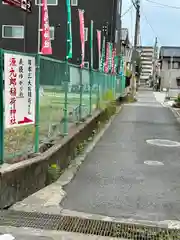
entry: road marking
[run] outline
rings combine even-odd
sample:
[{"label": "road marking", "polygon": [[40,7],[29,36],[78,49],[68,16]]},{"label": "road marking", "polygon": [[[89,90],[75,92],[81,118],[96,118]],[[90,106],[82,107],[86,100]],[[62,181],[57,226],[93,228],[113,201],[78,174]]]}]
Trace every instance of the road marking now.
[{"label": "road marking", "polygon": [[164,163],[159,161],[144,161],[144,164],[152,166],[160,166],[164,165]]},{"label": "road marking", "polygon": [[146,143],[153,145],[165,147],[180,147],[180,142],[168,140],[166,139],[150,139],[145,141],[148,142]]}]

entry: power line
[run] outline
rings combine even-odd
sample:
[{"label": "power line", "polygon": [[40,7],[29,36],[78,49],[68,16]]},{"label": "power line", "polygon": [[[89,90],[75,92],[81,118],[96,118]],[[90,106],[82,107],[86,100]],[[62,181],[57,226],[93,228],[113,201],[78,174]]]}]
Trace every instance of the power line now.
[{"label": "power line", "polygon": [[133,1],[135,0],[131,0],[132,3],[136,10],[137,10],[137,6],[135,2]]},{"label": "power line", "polygon": [[161,42],[159,37],[158,36],[156,32],[148,20],[147,16],[145,15],[142,9],[141,7],[141,9],[143,16],[145,19],[147,23],[151,29],[152,31],[155,35],[155,37],[156,35],[159,41],[160,42]]},{"label": "power line", "polygon": [[146,0],[147,2],[155,4],[159,6],[160,7],[170,8],[178,10],[180,9],[180,6],[175,6],[164,4],[150,0]]},{"label": "power line", "polygon": [[125,16],[132,8],[133,6],[132,4],[122,15],[121,17]]},{"label": "power line", "polygon": [[133,43],[133,10],[132,8],[130,12],[131,26],[131,40]]},{"label": "power line", "polygon": [[[150,23],[147,17],[143,11],[142,6],[141,9],[142,14],[146,21],[149,26],[154,34],[155,34],[155,37],[156,35],[159,41],[160,42],[161,42],[160,39],[157,34],[153,27]],[[136,10],[137,10],[137,4],[133,1],[135,0],[131,0],[132,3]],[[145,0],[152,3],[156,3],[156,2],[149,0]],[[170,5],[165,5],[166,7]],[[162,5],[164,4],[159,4]]]}]

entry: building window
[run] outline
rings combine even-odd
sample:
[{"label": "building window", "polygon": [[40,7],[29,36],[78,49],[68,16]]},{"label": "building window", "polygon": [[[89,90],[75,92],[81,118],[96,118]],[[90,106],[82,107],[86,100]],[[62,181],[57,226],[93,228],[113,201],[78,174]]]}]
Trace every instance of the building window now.
[{"label": "building window", "polygon": [[[50,6],[54,6],[58,5],[58,0],[47,0],[47,5]],[[35,4],[38,5],[43,1],[41,0],[35,0]]]},{"label": "building window", "polygon": [[54,26],[50,26],[50,39],[53,40],[54,40],[55,36],[55,27]]},{"label": "building window", "polygon": [[175,61],[171,63],[171,61],[169,61],[168,64],[168,69],[171,69],[172,66],[172,69],[180,69],[180,62],[175,62]]},{"label": "building window", "polygon": [[10,25],[3,25],[2,28],[2,37],[4,38],[8,38],[23,39],[24,37],[24,26]]},{"label": "building window", "polygon": [[71,6],[78,6],[78,0],[71,0]]},{"label": "building window", "polygon": [[179,69],[180,67],[180,62],[173,62],[173,67],[172,65],[173,69]]},{"label": "building window", "polygon": [[84,29],[85,41],[88,41],[88,28],[86,26]]}]

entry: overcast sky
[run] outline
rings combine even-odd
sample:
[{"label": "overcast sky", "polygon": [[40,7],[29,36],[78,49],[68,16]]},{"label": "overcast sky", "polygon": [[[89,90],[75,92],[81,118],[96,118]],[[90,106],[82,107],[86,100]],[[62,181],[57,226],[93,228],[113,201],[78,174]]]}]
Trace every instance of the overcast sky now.
[{"label": "overcast sky", "polygon": [[[146,0],[141,0],[141,45],[154,45],[155,37],[158,36],[158,41],[160,45],[168,45],[166,46],[173,45],[180,46],[180,5],[180,0],[151,0],[154,2],[172,6],[178,7],[179,9],[172,8],[168,7],[163,7],[153,3],[151,3]],[[134,34],[135,11],[134,7],[133,9],[123,16],[122,21],[123,19],[123,27],[127,27],[129,30],[130,40]],[[122,15],[132,4],[131,0],[123,0],[123,8]]]}]

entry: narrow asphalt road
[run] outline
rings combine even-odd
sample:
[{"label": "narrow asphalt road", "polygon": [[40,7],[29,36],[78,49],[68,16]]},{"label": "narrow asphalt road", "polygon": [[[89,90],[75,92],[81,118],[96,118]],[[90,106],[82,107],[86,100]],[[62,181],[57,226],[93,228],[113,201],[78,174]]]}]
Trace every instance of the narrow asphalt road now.
[{"label": "narrow asphalt road", "polygon": [[[164,108],[156,101],[152,92],[148,91],[139,93],[138,102],[134,104],[125,105],[122,111],[116,118],[101,140],[87,158],[81,167],[73,181],[64,188],[67,193],[67,196],[62,203],[63,208],[78,211],[95,214],[99,214],[108,216],[157,221],[168,220],[180,220],[180,147],[169,147],[152,145],[147,143],[146,140],[157,139],[167,139],[173,141],[180,141],[180,127],[172,113],[168,108]],[[148,165],[144,163],[146,161],[159,161],[162,165]]]}]

